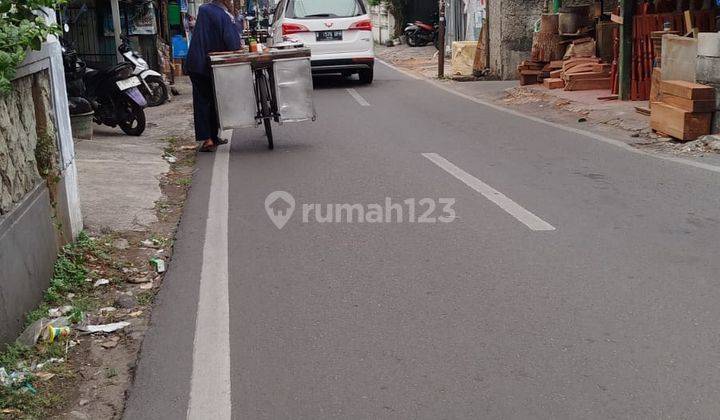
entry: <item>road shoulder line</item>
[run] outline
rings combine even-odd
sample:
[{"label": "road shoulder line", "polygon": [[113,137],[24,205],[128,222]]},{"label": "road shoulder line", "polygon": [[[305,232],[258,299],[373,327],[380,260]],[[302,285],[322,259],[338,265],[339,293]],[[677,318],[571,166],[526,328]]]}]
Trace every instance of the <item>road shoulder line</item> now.
[{"label": "road shoulder line", "polygon": [[228,253],[229,175],[229,157],[232,135],[227,145],[218,149],[214,158],[212,171],[206,228],[203,247],[203,256],[194,339],[192,375],[187,417],[192,420],[203,419],[229,420],[231,416],[231,392],[229,326]]}]

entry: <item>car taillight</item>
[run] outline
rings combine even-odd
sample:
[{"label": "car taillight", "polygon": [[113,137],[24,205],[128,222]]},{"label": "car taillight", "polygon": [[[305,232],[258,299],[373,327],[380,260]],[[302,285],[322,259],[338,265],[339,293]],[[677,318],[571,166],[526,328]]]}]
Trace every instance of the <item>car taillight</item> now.
[{"label": "car taillight", "polygon": [[282,31],[283,35],[287,35],[304,32],[309,32],[309,29],[303,25],[299,24],[291,23],[283,23],[282,26]]},{"label": "car taillight", "polygon": [[347,29],[350,30],[364,30],[371,31],[372,29],[372,25],[371,20],[367,19],[366,20],[362,20],[354,23]]}]

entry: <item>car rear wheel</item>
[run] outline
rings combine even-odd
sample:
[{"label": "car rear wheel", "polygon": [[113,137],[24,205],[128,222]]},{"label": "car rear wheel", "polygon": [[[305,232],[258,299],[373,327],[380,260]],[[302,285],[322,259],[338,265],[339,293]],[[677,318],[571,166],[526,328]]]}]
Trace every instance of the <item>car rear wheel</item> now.
[{"label": "car rear wheel", "polygon": [[372,68],[368,69],[364,69],[359,71],[359,78],[361,83],[364,84],[371,84],[373,80],[373,73],[374,73]]}]

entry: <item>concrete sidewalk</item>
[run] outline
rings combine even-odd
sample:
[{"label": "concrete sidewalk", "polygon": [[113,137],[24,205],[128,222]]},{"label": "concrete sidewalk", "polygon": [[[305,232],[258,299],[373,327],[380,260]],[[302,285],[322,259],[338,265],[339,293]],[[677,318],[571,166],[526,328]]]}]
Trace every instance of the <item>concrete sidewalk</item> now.
[{"label": "concrete sidewalk", "polygon": [[146,230],[149,225],[157,221],[155,209],[156,202],[162,198],[160,177],[169,170],[169,163],[162,157],[170,139],[192,133],[192,93],[188,78],[177,78],[175,86],[181,95],[171,97],[172,101],[160,106],[146,109],[147,129],[140,137],[126,136],[119,127],[94,126],[94,139],[78,141],[75,147],[77,158],[82,209],[86,228],[95,232]]}]

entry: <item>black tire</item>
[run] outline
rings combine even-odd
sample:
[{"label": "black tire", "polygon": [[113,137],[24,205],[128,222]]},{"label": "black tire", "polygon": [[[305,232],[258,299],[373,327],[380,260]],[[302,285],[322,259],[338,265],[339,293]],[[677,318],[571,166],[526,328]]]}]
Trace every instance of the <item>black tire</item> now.
[{"label": "black tire", "polygon": [[269,89],[269,83],[264,74],[261,73],[258,78],[260,98],[261,112],[263,117],[263,123],[268,143],[268,149],[274,149],[274,145],[273,138],[271,120],[271,101]]},{"label": "black tire", "polygon": [[268,142],[268,148],[272,150],[273,148],[274,150],[273,136],[271,122],[270,118],[267,118],[263,120],[264,127]]},{"label": "black tire", "polygon": [[373,68],[369,68],[371,69],[364,69],[359,71],[358,76],[359,74],[360,83],[365,84],[371,84],[373,80],[374,75],[374,71]]},{"label": "black tire", "polygon": [[406,41],[409,47],[416,47],[418,43],[417,44],[417,40],[415,37],[415,33],[414,32],[410,33],[406,33]]},{"label": "black tire", "polygon": [[128,135],[139,136],[143,133],[146,127],[146,121],[144,109],[134,104],[128,104],[129,110],[127,120],[119,122],[118,124],[122,130],[124,132]]},{"label": "black tire", "polygon": [[150,91],[147,96],[148,107],[152,107],[161,105],[168,100],[168,90],[167,86],[162,78],[158,76],[148,76],[145,81],[150,89]]}]

